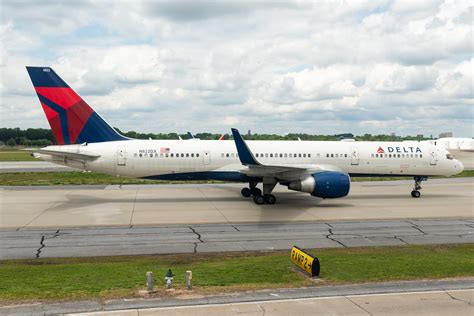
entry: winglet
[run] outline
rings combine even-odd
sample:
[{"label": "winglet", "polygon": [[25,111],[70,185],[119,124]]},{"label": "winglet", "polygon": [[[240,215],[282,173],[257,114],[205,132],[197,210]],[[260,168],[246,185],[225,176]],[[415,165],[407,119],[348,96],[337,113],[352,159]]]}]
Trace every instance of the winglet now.
[{"label": "winglet", "polygon": [[261,165],[255,158],[242,137],[238,130],[234,128],[231,129],[236,146],[239,157],[240,160],[243,165]]},{"label": "winglet", "polygon": [[188,139],[194,139],[194,137],[192,133],[188,131],[187,134]]}]

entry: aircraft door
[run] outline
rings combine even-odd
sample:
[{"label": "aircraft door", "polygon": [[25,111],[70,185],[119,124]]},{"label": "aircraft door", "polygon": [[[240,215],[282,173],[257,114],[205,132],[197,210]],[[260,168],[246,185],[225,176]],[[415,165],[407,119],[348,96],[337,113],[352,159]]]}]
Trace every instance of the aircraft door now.
[{"label": "aircraft door", "polygon": [[203,151],[203,164],[205,165],[209,165],[210,163],[210,151]]},{"label": "aircraft door", "polygon": [[117,147],[117,165],[120,166],[125,166],[126,164],[126,150],[124,146],[120,145],[118,146]]},{"label": "aircraft door", "polygon": [[435,150],[431,150],[430,155],[430,165],[436,165],[437,163],[437,154]]},{"label": "aircraft door", "polygon": [[351,147],[351,165],[358,165],[359,163],[359,151],[357,147]]}]

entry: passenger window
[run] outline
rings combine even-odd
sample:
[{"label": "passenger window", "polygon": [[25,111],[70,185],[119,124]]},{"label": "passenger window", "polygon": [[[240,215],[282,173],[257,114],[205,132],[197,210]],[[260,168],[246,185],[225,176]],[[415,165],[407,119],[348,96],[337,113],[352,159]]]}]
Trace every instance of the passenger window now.
[{"label": "passenger window", "polygon": [[265,157],[268,158],[268,153],[265,153]]},{"label": "passenger window", "polygon": [[141,152],[139,155],[140,159],[142,156]]},{"label": "passenger window", "polygon": [[184,153],[182,153],[181,156],[182,157],[184,158]]},{"label": "passenger window", "polygon": [[231,153],[231,157],[234,158],[234,153]]},{"label": "passenger window", "polygon": [[280,156],[281,159],[283,156],[284,155],[280,153],[279,157]]},{"label": "passenger window", "polygon": [[418,154],[415,154],[415,158],[418,158]]},{"label": "passenger window", "polygon": [[413,158],[413,154],[411,154],[410,157]]},{"label": "passenger window", "polygon": [[422,158],[422,154],[420,154],[420,158]]},{"label": "passenger window", "polygon": [[291,157],[292,159],[292,154],[291,153],[288,154],[290,159]]},{"label": "passenger window", "polygon": [[199,157],[199,153],[198,154],[197,152],[196,157]]},{"label": "passenger window", "polygon": [[334,158],[334,154],[331,154],[331,158]]},{"label": "passenger window", "polygon": [[137,157],[137,153],[136,154],[135,152],[134,157]]},{"label": "passenger window", "polygon": [[273,153],[270,153],[270,157],[273,158]]},{"label": "passenger window", "polygon": [[303,157],[306,158],[306,154],[303,154]]},{"label": "passenger window", "polygon": [[165,155],[167,159],[169,156],[169,154],[167,153]]},{"label": "passenger window", "polygon": [[329,154],[326,154],[326,157],[329,158]]},{"label": "passenger window", "polygon": [[194,157],[194,153],[191,153],[191,157]]},{"label": "passenger window", "polygon": [[449,160],[453,160],[454,158],[452,154],[448,153],[447,155],[446,153],[446,158]]},{"label": "passenger window", "polygon": [[186,153],[186,157],[189,157],[189,153]]},{"label": "passenger window", "polygon": [[346,157],[347,159],[348,155],[346,153],[344,157]]},{"label": "passenger window", "polygon": [[300,159],[302,157],[301,153],[299,153],[298,156]]},{"label": "passenger window", "polygon": [[228,159],[230,155],[229,154],[228,152],[226,155],[226,156]]},{"label": "passenger window", "polygon": [[160,153],[160,157],[163,157],[165,155],[162,153]]},{"label": "passenger window", "polygon": [[287,158],[288,156],[287,152],[286,154],[285,152],[284,157]]},{"label": "passenger window", "polygon": [[318,158],[320,158],[320,154],[318,152],[317,157]]},{"label": "passenger window", "polygon": [[338,154],[335,154],[335,157],[338,158]]},{"label": "passenger window", "polygon": [[398,158],[402,157],[400,156],[402,155],[398,154]]},{"label": "passenger window", "polygon": [[389,158],[393,157],[391,156],[393,155],[389,154]]},{"label": "passenger window", "polygon": [[257,159],[259,156],[259,154],[257,152],[256,155]]},{"label": "passenger window", "polygon": [[311,158],[311,154],[308,154],[308,158]]},{"label": "passenger window", "polygon": [[154,157],[153,156],[152,152],[151,154],[150,152],[150,158]]}]

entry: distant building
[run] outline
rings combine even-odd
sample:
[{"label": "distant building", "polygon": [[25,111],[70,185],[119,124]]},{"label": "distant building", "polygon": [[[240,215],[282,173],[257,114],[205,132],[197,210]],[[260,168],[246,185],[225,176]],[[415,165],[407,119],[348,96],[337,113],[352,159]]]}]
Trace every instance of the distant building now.
[{"label": "distant building", "polygon": [[417,137],[417,139],[423,139],[424,137],[424,135],[423,134],[419,134],[415,137]]},{"label": "distant building", "polygon": [[249,128],[247,135],[250,136],[251,136],[251,130]]},{"label": "distant building", "polygon": [[446,138],[453,137],[453,133],[451,132],[444,132],[439,134],[439,138]]}]

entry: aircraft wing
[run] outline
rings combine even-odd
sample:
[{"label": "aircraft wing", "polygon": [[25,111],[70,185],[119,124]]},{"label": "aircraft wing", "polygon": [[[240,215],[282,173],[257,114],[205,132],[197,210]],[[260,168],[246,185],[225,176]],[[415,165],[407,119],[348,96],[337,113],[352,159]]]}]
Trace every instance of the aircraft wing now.
[{"label": "aircraft wing", "polygon": [[342,171],[334,165],[316,164],[295,164],[287,165],[283,164],[277,165],[264,165],[258,161],[250,150],[237,129],[232,128],[232,133],[236,146],[240,161],[246,168],[241,169],[240,172],[249,176],[260,177],[272,177],[279,180],[288,181],[299,179],[302,175],[324,171]]}]

